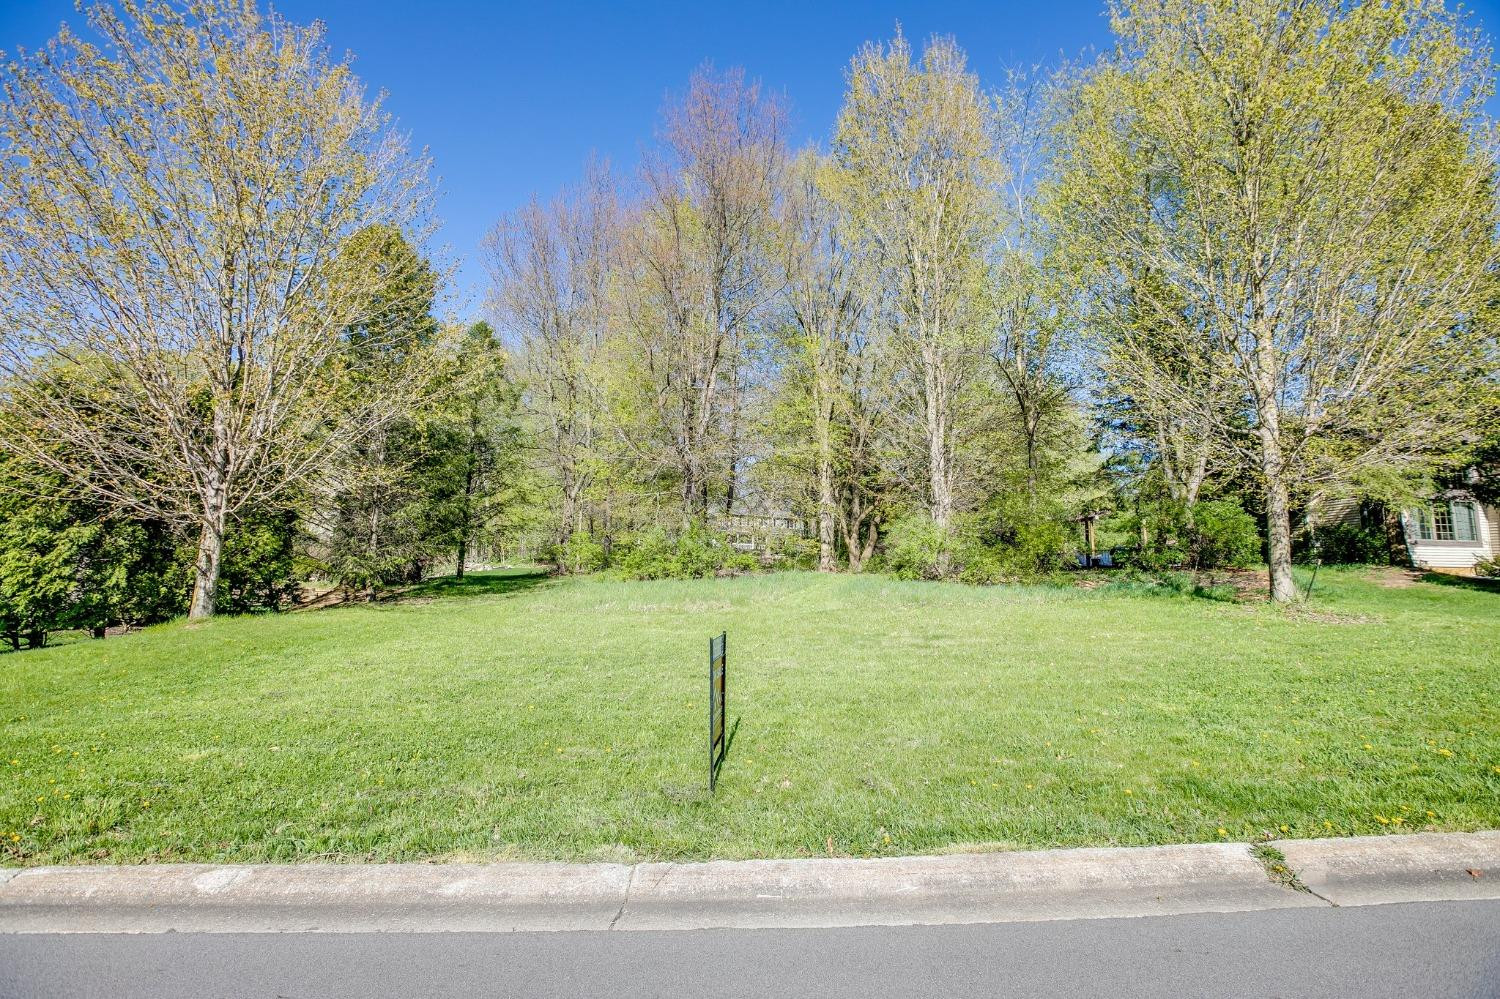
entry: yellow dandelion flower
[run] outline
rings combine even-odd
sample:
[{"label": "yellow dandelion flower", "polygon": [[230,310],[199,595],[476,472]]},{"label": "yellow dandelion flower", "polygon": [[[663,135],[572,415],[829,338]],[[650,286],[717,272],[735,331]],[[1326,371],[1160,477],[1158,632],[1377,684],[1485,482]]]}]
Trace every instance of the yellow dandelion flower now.
[{"label": "yellow dandelion flower", "polygon": [[1279,827],[1279,831],[1285,833],[1289,831],[1289,826],[1285,824],[1281,824]]},{"label": "yellow dandelion flower", "polygon": [[1127,788],[1123,790],[1125,795],[1133,795],[1132,789]]},{"label": "yellow dandelion flower", "polygon": [[1219,827],[1217,830],[1218,835],[1221,837],[1227,837],[1228,833],[1224,827]]},{"label": "yellow dandelion flower", "polygon": [[1435,812],[1429,809],[1426,813],[1427,817],[1432,818],[1436,818]]},{"label": "yellow dandelion flower", "polygon": [[1384,825],[1390,823],[1390,820],[1384,816],[1377,813],[1374,817],[1380,823]]}]

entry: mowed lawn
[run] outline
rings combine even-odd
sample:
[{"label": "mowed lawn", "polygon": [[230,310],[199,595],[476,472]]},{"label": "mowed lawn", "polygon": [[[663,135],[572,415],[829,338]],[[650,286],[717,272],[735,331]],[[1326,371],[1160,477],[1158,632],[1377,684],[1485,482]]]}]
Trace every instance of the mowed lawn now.
[{"label": "mowed lawn", "polygon": [[[1500,594],[1455,582],[1389,586],[1397,574],[1325,569],[1306,610],[1060,586],[983,588],[794,573],[711,581],[639,583],[497,574],[428,587],[424,595],[392,603],[152,628],[141,634],[0,657],[0,839],[4,864],[170,861],[730,858],[1159,843],[1500,827]],[[717,794],[706,793],[707,643],[721,629],[729,630],[729,718],[736,731]]]}]

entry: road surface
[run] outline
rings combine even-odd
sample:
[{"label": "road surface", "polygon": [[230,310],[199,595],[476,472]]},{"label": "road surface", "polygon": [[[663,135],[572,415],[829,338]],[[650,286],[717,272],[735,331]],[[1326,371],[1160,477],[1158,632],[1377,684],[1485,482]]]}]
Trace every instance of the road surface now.
[{"label": "road surface", "polygon": [[349,997],[660,997],[1089,996],[1201,996],[1500,997],[1500,901],[1452,901],[1334,908],[1289,908],[1247,912],[989,924],[791,929],[516,933],[0,934],[0,995],[7,998],[203,999]]}]

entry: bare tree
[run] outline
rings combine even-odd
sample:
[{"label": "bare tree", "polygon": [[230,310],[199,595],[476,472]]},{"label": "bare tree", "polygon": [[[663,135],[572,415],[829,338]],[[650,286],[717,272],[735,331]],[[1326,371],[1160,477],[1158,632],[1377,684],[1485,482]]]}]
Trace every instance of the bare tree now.
[{"label": "bare tree", "polygon": [[732,506],[741,457],[739,431],[744,353],[753,322],[780,289],[766,242],[786,160],[783,142],[784,116],[780,103],[735,69],[720,73],[707,66],[694,74],[686,95],[666,108],[662,131],[663,151],[643,168],[645,200],[633,231],[631,293],[627,322],[637,350],[637,370],[648,382],[640,388],[652,396],[642,411],[654,421],[651,432],[667,441],[685,519],[702,519],[708,511],[713,484],[722,484],[726,509]]},{"label": "bare tree", "polygon": [[1072,420],[1073,358],[1063,311],[1063,283],[1057,280],[1052,250],[1053,234],[1041,209],[1041,193],[1052,171],[1051,140],[1061,108],[1058,96],[1071,82],[1067,67],[1048,74],[1034,66],[1028,71],[1011,71],[997,101],[998,154],[1001,158],[999,228],[991,258],[988,302],[996,334],[992,348],[999,383],[1015,410],[1027,503],[1033,511],[1037,507],[1044,454],[1058,428]]},{"label": "bare tree", "polygon": [[606,428],[605,346],[611,334],[610,287],[616,265],[620,224],[616,191],[606,165],[595,163],[589,166],[584,184],[544,206],[535,200],[518,214],[496,226],[487,243],[492,278],[491,304],[501,333],[518,358],[524,382],[524,401],[534,420],[546,471],[561,496],[556,539],[565,544],[585,523],[588,496],[599,472]]},{"label": "bare tree", "polygon": [[[91,7],[88,20],[103,42],[90,43],[66,29],[41,52],[19,56],[5,67],[0,120],[0,403],[28,418],[4,423],[1,445],[66,475],[112,503],[197,530],[199,542],[191,616],[212,615],[225,529],[246,504],[272,504],[317,477],[343,444],[391,418],[424,383],[419,349],[397,363],[373,342],[354,352],[345,334],[402,279],[341,250],[361,230],[384,224],[421,240],[427,231],[426,162],[411,156],[376,101],[370,102],[346,62],[330,61],[320,28],[299,28],[237,0],[200,0],[184,7],[164,0],[124,0]],[[46,377],[63,367],[69,378]]]}]

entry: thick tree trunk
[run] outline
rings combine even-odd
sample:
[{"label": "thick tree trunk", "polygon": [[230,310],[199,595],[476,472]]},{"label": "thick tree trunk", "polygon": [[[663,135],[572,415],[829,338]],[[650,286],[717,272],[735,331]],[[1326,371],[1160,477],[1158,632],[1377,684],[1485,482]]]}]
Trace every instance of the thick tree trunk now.
[{"label": "thick tree trunk", "polygon": [[[1285,604],[1296,599],[1297,591],[1292,574],[1290,499],[1280,432],[1280,411],[1277,397],[1278,373],[1275,350],[1270,334],[1262,332],[1259,336],[1254,358],[1253,389],[1258,425],[1257,429],[1260,446],[1261,471],[1265,482],[1266,498],[1269,584],[1271,601]],[[1264,312],[1257,294],[1257,314]]]},{"label": "thick tree trunk", "polygon": [[207,619],[215,613],[216,591],[220,573],[224,532],[222,512],[216,520],[210,520],[202,525],[195,569],[195,578],[189,613],[189,619]]},{"label": "thick tree trunk", "polygon": [[953,506],[946,449],[946,431],[943,418],[933,407],[929,406],[927,434],[928,438],[929,464],[930,515],[937,525],[945,529],[949,526]]},{"label": "thick tree trunk", "polygon": [[1297,589],[1292,574],[1292,556],[1289,501],[1288,493],[1284,480],[1267,481],[1267,509],[1268,557],[1271,599],[1276,602],[1290,602],[1297,597]]},{"label": "thick tree trunk", "polygon": [[1292,559],[1289,492],[1285,477],[1284,461],[1279,440],[1279,413],[1272,407],[1263,407],[1260,417],[1260,433],[1262,473],[1265,480],[1270,594],[1272,601],[1283,603],[1295,600],[1298,592],[1292,574]]},{"label": "thick tree trunk", "polygon": [[221,452],[214,467],[207,472],[206,490],[203,496],[203,517],[200,527],[200,537],[195,569],[194,587],[189,612],[189,619],[207,619],[215,613],[216,594],[220,573],[228,506],[227,459]]}]

